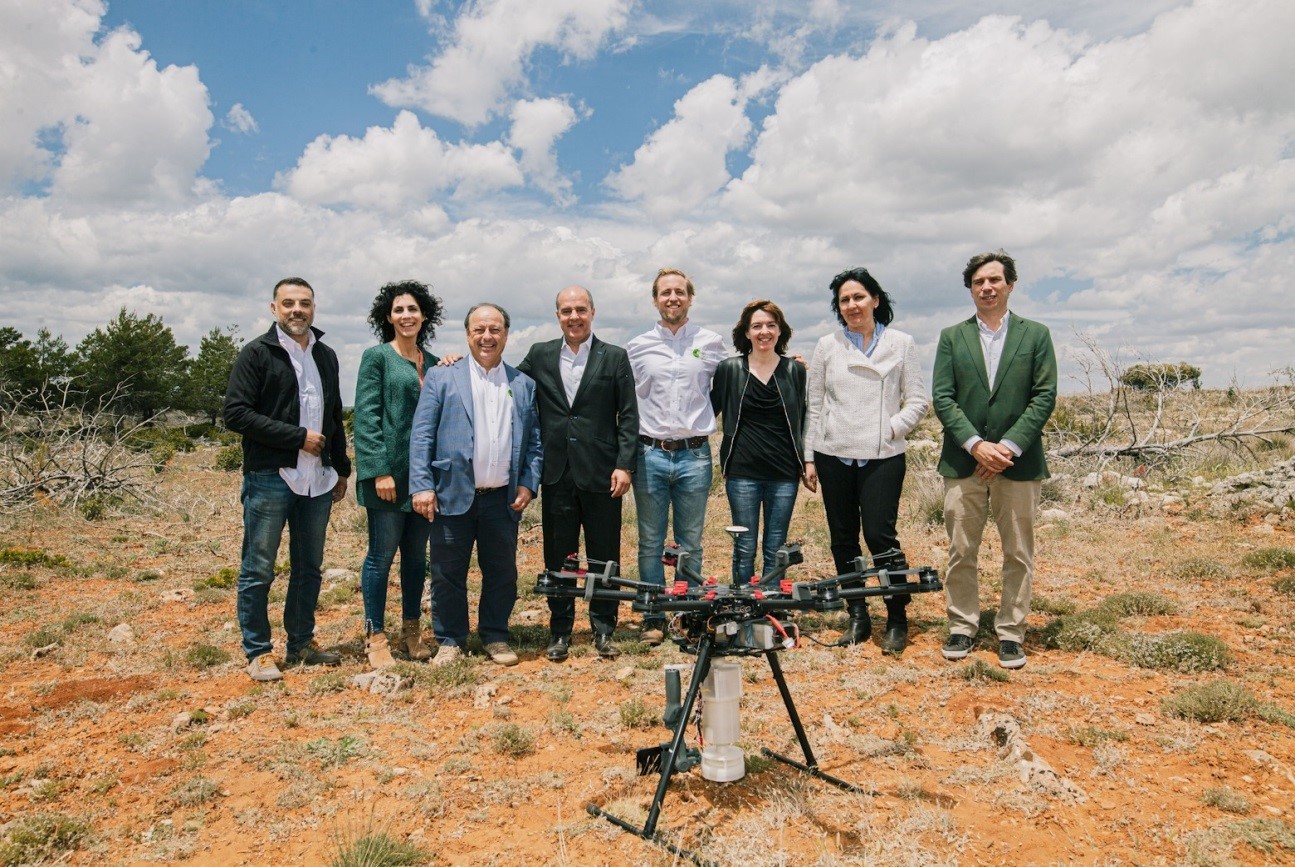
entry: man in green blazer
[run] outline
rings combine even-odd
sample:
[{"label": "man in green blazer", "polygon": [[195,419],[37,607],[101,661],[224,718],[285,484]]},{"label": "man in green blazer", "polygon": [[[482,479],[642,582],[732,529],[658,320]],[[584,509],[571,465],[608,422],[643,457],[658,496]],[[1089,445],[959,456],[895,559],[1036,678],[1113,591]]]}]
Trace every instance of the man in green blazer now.
[{"label": "man in green blazer", "polygon": [[941,331],[934,367],[932,403],[945,432],[938,470],[945,479],[944,515],[951,548],[945,579],[950,638],[941,652],[947,660],[967,657],[979,627],[978,553],[989,511],[993,512],[1003,547],[1002,594],[995,622],[1001,667],[1015,669],[1025,665],[1023,640],[1030,607],[1034,544],[1033,529],[1043,479],[1049,477],[1041,433],[1056,404],[1057,368],[1050,332],[1045,325],[1008,313],[1008,302],[1017,278],[1014,260],[1003,249],[972,256],[962,275],[976,308],[976,316]]}]

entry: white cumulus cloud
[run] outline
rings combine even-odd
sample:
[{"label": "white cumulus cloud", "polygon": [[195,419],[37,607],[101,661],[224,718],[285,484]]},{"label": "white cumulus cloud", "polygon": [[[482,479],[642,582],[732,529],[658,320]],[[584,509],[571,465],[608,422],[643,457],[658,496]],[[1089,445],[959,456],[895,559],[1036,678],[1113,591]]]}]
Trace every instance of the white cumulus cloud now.
[{"label": "white cumulus cloud", "polygon": [[320,136],[309,144],[293,169],[276,177],[276,186],[301,201],[332,205],[348,205],[384,210],[394,210],[431,201],[436,195],[447,192],[465,197],[523,184],[524,176],[513,153],[499,142],[483,144],[452,144],[442,141],[434,130],[422,127],[411,111],[400,111],[391,127],[370,127],[361,140],[348,136]]},{"label": "white cumulus cloud", "polygon": [[226,128],[244,134],[258,132],[260,127],[252,114],[240,103],[235,103],[228,111],[224,121]]},{"label": "white cumulus cloud", "polygon": [[572,203],[571,180],[560,175],[555,148],[556,141],[578,121],[577,113],[565,98],[549,98],[517,101],[511,112],[512,126],[508,136],[508,143],[520,152],[520,165],[539,188],[552,195],[557,202],[564,205]]},{"label": "white cumulus cloud", "polygon": [[500,111],[509,92],[523,81],[526,64],[536,50],[547,46],[575,59],[590,59],[610,34],[625,26],[632,0],[482,0],[466,5],[454,24],[450,44],[426,66],[410,66],[405,78],[392,79],[372,87],[372,92],[392,107],[413,107],[475,127]]}]

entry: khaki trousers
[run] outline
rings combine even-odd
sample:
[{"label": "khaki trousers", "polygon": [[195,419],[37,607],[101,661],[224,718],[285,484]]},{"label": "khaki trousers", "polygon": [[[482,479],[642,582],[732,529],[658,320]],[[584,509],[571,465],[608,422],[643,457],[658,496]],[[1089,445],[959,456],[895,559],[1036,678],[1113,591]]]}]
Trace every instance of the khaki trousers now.
[{"label": "khaki trousers", "polygon": [[980,606],[978,580],[978,554],[987,520],[992,510],[1003,548],[1002,593],[994,628],[999,639],[1023,642],[1032,593],[1034,538],[1034,520],[1040,500],[1042,481],[1012,481],[999,475],[987,482],[973,475],[962,479],[945,478],[944,518],[950,544],[945,580],[949,633],[974,637],[979,629]]}]

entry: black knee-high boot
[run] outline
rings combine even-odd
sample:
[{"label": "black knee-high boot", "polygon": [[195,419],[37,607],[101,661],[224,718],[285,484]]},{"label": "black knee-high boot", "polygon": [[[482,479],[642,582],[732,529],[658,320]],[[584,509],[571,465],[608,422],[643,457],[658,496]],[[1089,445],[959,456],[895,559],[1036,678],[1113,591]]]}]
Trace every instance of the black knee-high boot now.
[{"label": "black knee-high boot", "polygon": [[837,646],[849,646],[868,642],[871,635],[872,626],[866,600],[853,600],[848,603],[849,611],[849,619],[845,630],[837,642]]},{"label": "black knee-high boot", "polygon": [[[883,654],[901,655],[908,643],[908,628],[906,609],[911,597],[907,594],[886,598],[887,618],[885,634],[880,643]],[[889,560],[885,567],[891,570],[907,569],[908,565],[904,553],[897,551]]]}]

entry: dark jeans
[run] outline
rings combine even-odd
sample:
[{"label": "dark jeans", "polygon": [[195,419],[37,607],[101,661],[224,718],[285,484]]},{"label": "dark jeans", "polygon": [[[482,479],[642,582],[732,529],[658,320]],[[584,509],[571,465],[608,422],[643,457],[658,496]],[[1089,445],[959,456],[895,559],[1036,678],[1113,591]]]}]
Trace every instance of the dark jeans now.
[{"label": "dark jeans", "polygon": [[[906,470],[905,454],[887,458],[870,460],[862,467],[850,465],[833,456],[815,452],[815,464],[820,482],[829,531],[831,549],[838,575],[853,571],[853,560],[861,555],[860,531],[870,554],[876,554],[900,547],[897,531],[899,502]],[[905,595],[886,600],[888,609],[907,605],[909,597]],[[850,602],[851,611],[861,609],[866,602]]]},{"label": "dark jeans", "polygon": [[[543,484],[540,501],[543,529],[545,569],[559,570],[568,555],[578,552],[580,531],[584,529],[586,557],[596,560],[620,562],[620,536],[622,509],[622,498],[614,498],[606,491],[587,491],[577,488],[567,473],[555,484]],[[570,635],[575,624],[575,602],[573,598],[548,597],[551,633],[555,636]],[[616,628],[619,602],[615,600],[592,600],[589,605],[589,616],[592,628],[597,633],[610,635]]]},{"label": "dark jeans", "polygon": [[761,516],[763,511],[762,558],[761,578],[766,577],[774,567],[775,553],[785,542],[798,491],[798,480],[771,481],[728,477],[726,487],[733,524],[746,527],[748,531],[738,537],[734,546],[732,565],[734,575],[744,583],[755,574],[754,563],[757,538],[760,534]]},{"label": "dark jeans", "polygon": [[240,498],[242,502],[244,531],[237,594],[237,614],[242,636],[242,648],[249,660],[272,651],[271,630],[268,615],[268,597],[284,526],[289,528],[289,582],[284,604],[283,622],[287,637],[287,653],[295,653],[305,648],[314,638],[315,613],[321,582],[321,571],[326,532],[332,504],[332,492],[315,497],[300,496],[292,492],[276,470],[247,472],[243,478]]},{"label": "dark jeans", "polygon": [[368,551],[363,562],[361,585],[364,607],[366,635],[384,630],[389,571],[398,550],[399,554],[402,620],[419,620],[421,615],[420,605],[425,583],[431,524],[418,513],[378,509],[367,509],[368,527]]},{"label": "dark jeans", "polygon": [[465,514],[452,516],[437,514],[431,526],[431,592],[433,604],[433,630],[438,643],[466,648],[469,626],[467,575],[475,544],[482,583],[478,609],[478,632],[483,644],[509,640],[508,621],[517,597],[516,548],[519,522],[510,509],[506,486],[478,496]]}]

